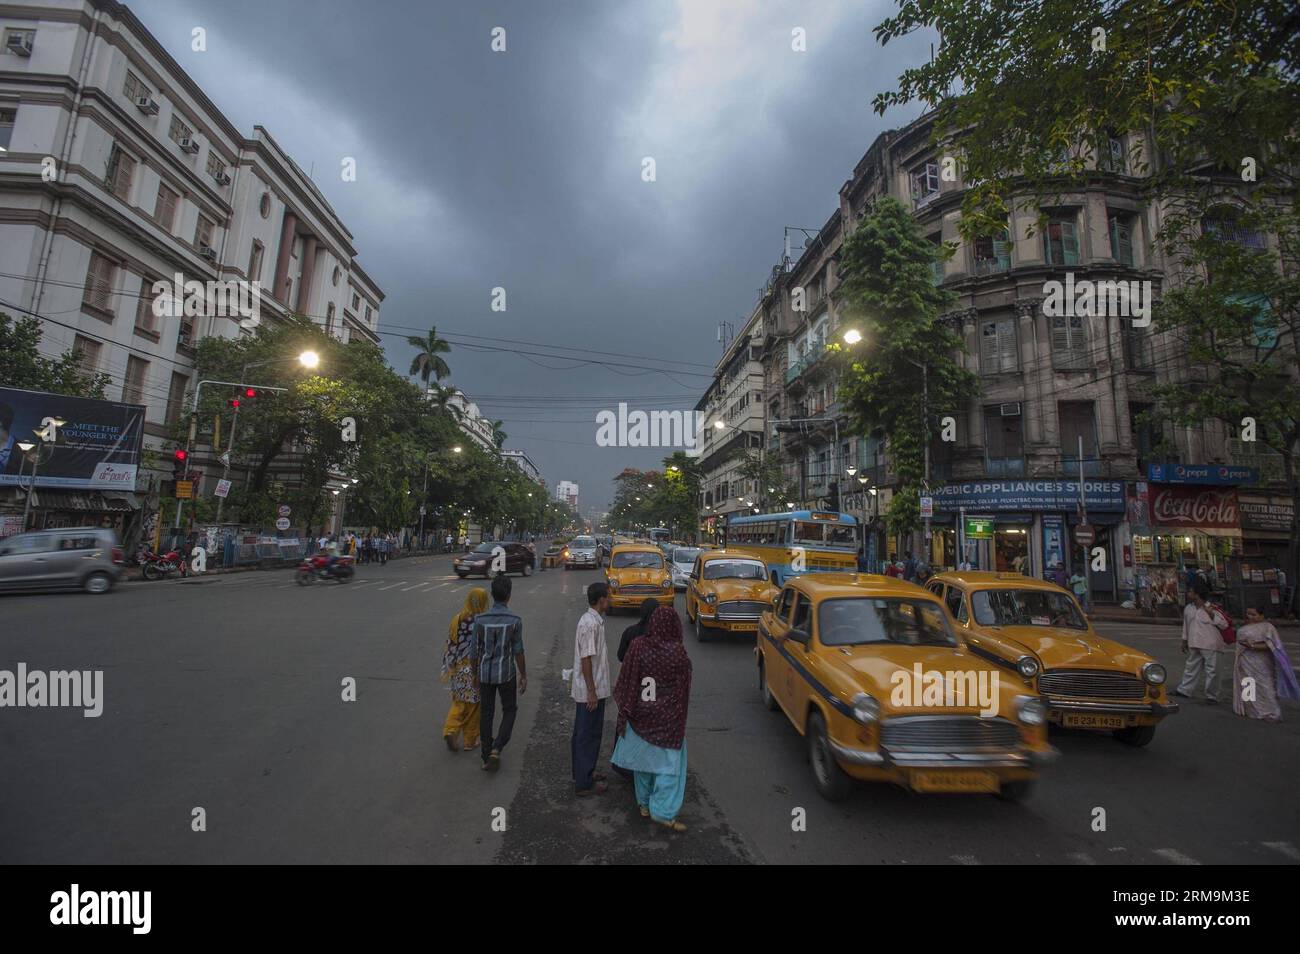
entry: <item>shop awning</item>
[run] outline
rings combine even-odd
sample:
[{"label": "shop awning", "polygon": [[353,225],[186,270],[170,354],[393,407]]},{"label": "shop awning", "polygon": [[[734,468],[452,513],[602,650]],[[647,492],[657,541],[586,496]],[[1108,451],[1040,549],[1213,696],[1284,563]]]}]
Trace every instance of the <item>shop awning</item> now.
[{"label": "shop awning", "polygon": [[139,509],[140,505],[135,494],[131,493],[106,494],[95,491],[48,490],[37,487],[33,500],[33,508],[37,510],[85,512],[128,512]]}]

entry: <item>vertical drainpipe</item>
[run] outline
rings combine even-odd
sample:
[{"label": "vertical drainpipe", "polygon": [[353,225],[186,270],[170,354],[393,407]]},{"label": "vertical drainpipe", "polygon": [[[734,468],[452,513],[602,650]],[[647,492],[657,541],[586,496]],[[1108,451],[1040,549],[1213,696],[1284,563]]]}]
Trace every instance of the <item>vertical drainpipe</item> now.
[{"label": "vertical drainpipe", "polygon": [[[60,185],[66,184],[67,175],[66,166],[74,142],[79,110],[86,81],[94,55],[96,32],[103,13],[97,8],[93,14],[86,45],[78,75],[68,128],[65,133],[63,146],[57,161]],[[46,231],[33,290],[32,312],[38,314],[54,238],[54,229],[62,209],[61,191],[57,189],[49,227]]]}]

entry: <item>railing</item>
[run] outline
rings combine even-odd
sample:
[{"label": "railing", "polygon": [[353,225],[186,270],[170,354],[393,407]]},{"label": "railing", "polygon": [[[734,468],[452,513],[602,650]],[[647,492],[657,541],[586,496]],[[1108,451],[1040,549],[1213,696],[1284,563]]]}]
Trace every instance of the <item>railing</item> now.
[{"label": "railing", "polygon": [[984,276],[1004,273],[1010,270],[1011,265],[1009,256],[1005,257],[987,258],[978,258],[974,260],[974,274],[978,276]]},{"label": "railing", "polygon": [[786,384],[790,384],[807,370],[817,363],[824,355],[826,350],[825,343],[815,341],[810,344],[807,352],[792,364],[786,371],[785,380]]},{"label": "railing", "polygon": [[1238,466],[1253,467],[1260,471],[1260,483],[1270,483],[1283,481],[1285,477],[1283,458],[1280,453],[1261,446],[1258,442],[1249,442],[1238,439],[1229,439],[1228,446],[1232,463]]},{"label": "railing", "polygon": [[986,474],[990,477],[1015,477],[1024,476],[1026,468],[1024,457],[1010,458],[986,458],[985,465]]},{"label": "railing", "polygon": [[[1061,456],[1060,461],[1061,474],[1067,479],[1078,477],[1080,470],[1080,458],[1073,456]],[[1103,461],[1098,458],[1082,458],[1082,469],[1085,477],[1098,477],[1103,476]]]}]

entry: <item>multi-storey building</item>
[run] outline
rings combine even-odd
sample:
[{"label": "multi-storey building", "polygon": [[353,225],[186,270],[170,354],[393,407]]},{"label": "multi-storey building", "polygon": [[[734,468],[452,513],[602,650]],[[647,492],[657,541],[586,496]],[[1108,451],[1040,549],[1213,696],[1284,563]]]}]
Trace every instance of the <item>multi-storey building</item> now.
[{"label": "multi-storey building", "polygon": [[496,432],[492,422],[482,414],[479,408],[463,391],[455,390],[447,402],[454,415],[460,429],[485,450],[495,452],[499,449],[495,439]]},{"label": "multi-storey building", "polygon": [[[1191,565],[1225,574],[1230,557],[1267,559],[1282,535],[1273,514],[1287,502],[1266,487],[1276,461],[1249,453],[1215,422],[1164,432],[1169,460],[1154,457],[1158,439],[1144,415],[1153,408],[1150,384],[1190,373],[1174,336],[1155,334],[1132,316],[1094,307],[1085,314],[1051,313],[1044,307],[1049,282],[1149,281],[1153,300],[1172,271],[1151,249],[1158,210],[1144,203],[1129,157],[1146,146],[1141,132],[1115,136],[1075,190],[1060,196],[1050,208],[1020,212],[999,233],[966,240],[958,232],[963,185],[958,174],[944,179],[945,158],[931,141],[931,118],[877,137],[839,192],[839,205],[795,259],[789,254],[775,267],[754,311],[771,453],[799,486],[804,506],[839,507],[865,517],[869,563],[913,549],[936,566],[953,566],[964,557],[985,568],[1018,569],[1033,574],[1087,567],[1094,598],[1105,601],[1139,596],[1170,568]],[[953,292],[956,301],[941,318],[960,333],[966,350],[955,357],[979,378],[980,390],[957,408],[929,408],[932,422],[951,415],[957,425],[955,442],[932,433],[930,483],[935,512],[927,531],[909,540],[886,539],[881,519],[895,479],[879,436],[854,434],[836,396],[838,368],[825,349],[853,324],[837,294],[840,248],[878,197],[889,195],[908,205],[929,240],[954,250],[935,270],[935,281]],[[1227,239],[1260,247],[1266,238],[1221,223],[1206,223]],[[1082,508],[1096,538],[1087,555],[1072,541]],[[1222,504],[1214,521],[1196,520],[1197,501],[1208,496]],[[1255,525],[1236,522],[1239,503]],[[700,404],[715,402],[716,381]],[[983,518],[970,536],[966,518]],[[1243,481],[1256,483],[1249,492],[1232,486]]]},{"label": "multi-storey building", "polygon": [[[5,51],[0,53],[0,238],[0,310],[41,318],[44,354],[79,351],[85,368],[110,375],[109,398],[146,405],[146,445],[157,447],[170,435],[193,385],[195,345],[202,337],[245,334],[239,313],[159,315],[153,307],[155,281],[261,282],[259,320],[273,322],[292,312],[308,316],[343,342],[357,337],[376,342],[382,291],[357,264],[352,237],[315,184],[259,125],[249,137],[240,132],[126,6],[109,0],[50,0],[9,4],[0,9]],[[200,447],[196,464],[208,458]]]},{"label": "multi-storey building", "polygon": [[539,469],[524,451],[513,449],[504,449],[500,452],[502,459],[514,464],[527,477],[534,482],[540,481],[541,477]]},{"label": "multi-storey building", "polygon": [[758,459],[763,452],[765,419],[761,346],[756,336],[761,334],[761,317],[756,310],[748,319],[739,333],[727,344],[715,366],[713,379],[694,409],[703,425],[698,466],[701,477],[700,507],[704,532],[711,537],[718,533],[730,515],[749,511],[764,504],[766,493],[757,480],[742,473],[742,467],[748,459]]},{"label": "multi-storey building", "polygon": [[578,504],[579,486],[576,482],[562,480],[557,482],[555,490],[555,500],[566,503],[576,512]]}]

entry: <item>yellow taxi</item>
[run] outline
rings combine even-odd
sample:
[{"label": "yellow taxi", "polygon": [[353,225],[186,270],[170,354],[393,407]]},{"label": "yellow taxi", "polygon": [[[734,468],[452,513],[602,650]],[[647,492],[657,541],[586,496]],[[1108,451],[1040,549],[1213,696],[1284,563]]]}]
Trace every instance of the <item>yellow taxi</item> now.
[{"label": "yellow taxi", "polygon": [[1166,669],[1149,655],[1098,635],[1069,592],[1055,584],[1010,572],[964,571],[937,574],[926,585],[946,605],[973,652],[1028,679],[1046,702],[1050,722],[1064,727],[1110,732],[1122,742],[1141,747],[1152,740],[1159,722],[1180,708],[1165,696]]},{"label": "yellow taxi", "polygon": [[889,782],[919,792],[987,793],[1018,800],[1030,791],[1040,764],[1057,756],[1047,741],[1047,709],[1022,678],[969,652],[938,599],[917,585],[878,575],[826,572],[790,578],[759,623],[756,655],[760,690],[767,708],[782,711],[807,740],[814,781],[821,795],[833,801],[846,796],[854,780]]},{"label": "yellow taxi", "polygon": [[766,565],[758,556],[734,549],[702,551],[696,558],[688,578],[685,593],[687,622],[693,623],[697,640],[705,642],[711,629],[756,633],[760,615],[771,607],[773,598],[780,591],[768,582]]},{"label": "yellow taxi", "polygon": [[611,551],[607,572],[611,609],[639,609],[646,598],[654,598],[662,605],[672,607],[675,600],[675,591],[667,562],[662,551],[653,544],[616,544]]}]

